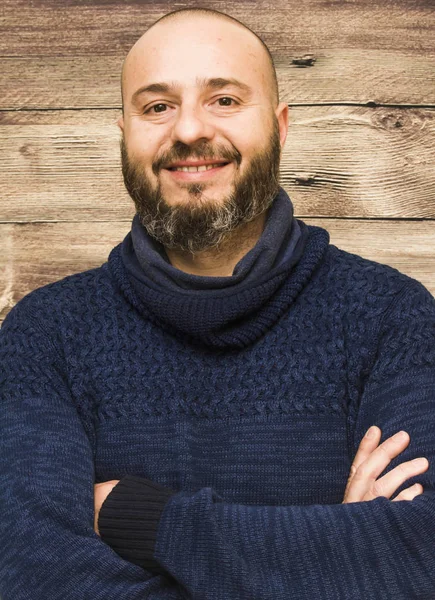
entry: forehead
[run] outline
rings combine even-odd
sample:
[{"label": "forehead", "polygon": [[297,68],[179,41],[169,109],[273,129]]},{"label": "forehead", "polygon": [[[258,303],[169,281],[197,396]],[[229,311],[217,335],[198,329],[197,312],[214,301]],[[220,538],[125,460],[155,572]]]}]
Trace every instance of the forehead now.
[{"label": "forehead", "polygon": [[127,99],[131,99],[132,95],[137,88],[158,81],[176,82],[179,87],[197,87],[199,81],[212,77],[233,78],[246,84],[260,94],[267,86],[267,75],[268,65],[265,51],[260,42],[252,33],[235,23],[212,19],[197,17],[159,24],[152,28],[137,41],[126,58],[124,67],[123,82]]}]

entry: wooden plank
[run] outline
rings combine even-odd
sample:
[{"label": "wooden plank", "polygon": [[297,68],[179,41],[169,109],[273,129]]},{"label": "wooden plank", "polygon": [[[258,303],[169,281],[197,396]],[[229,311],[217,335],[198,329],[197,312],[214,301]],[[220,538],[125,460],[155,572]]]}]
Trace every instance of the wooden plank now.
[{"label": "wooden plank", "polygon": [[[377,104],[428,105],[435,106],[435,53],[419,53],[400,50],[375,49],[329,48],[313,47],[307,52],[299,53],[299,62],[306,55],[307,67],[295,65],[298,60],[298,52],[289,55],[279,51],[275,59],[280,91],[280,97],[290,105],[303,104],[309,105],[327,103],[364,103],[373,102]],[[314,63],[310,64],[314,57]]]},{"label": "wooden plank", "polygon": [[118,220],[133,215],[133,203],[124,188],[119,155],[119,130],[116,124],[115,111],[111,111],[111,119],[106,111],[95,113],[82,111],[67,113],[63,111],[56,113],[34,113],[29,125],[11,125],[17,116],[20,123],[21,117],[16,113],[2,113],[13,118],[3,118],[2,125],[6,121],[8,125],[1,128],[0,147],[0,184],[5,185],[0,203],[1,220],[22,222],[35,221],[82,220]]},{"label": "wooden plank", "polygon": [[[132,223],[124,221],[70,223],[6,224],[0,225],[0,320],[4,318],[15,303],[32,290],[69,275],[99,266],[105,262],[112,248],[120,242],[130,229]],[[419,280],[435,295],[435,222],[380,221],[327,219],[303,219],[306,223],[323,227],[329,231],[332,244],[375,261],[390,265]]]},{"label": "wooden plank", "polygon": [[[291,104],[356,103],[435,105],[435,53],[372,49],[326,48],[311,45],[301,51],[278,50],[274,53],[281,99]],[[121,108],[120,79],[123,56],[105,56],[93,56],[91,70],[88,56],[46,57],[42,56],[10,57],[0,58],[0,109],[7,110],[23,109],[94,108]],[[313,63],[305,67],[292,63],[307,53],[315,59]]]},{"label": "wooden plank", "polygon": [[[204,0],[200,6],[222,11],[240,20],[262,37],[273,51],[292,48],[298,51],[308,51],[313,48],[346,48],[408,51],[422,53],[434,51],[435,15],[433,9],[433,0],[391,0],[387,3],[376,0],[353,1],[339,0],[274,0],[245,1],[233,0]],[[192,6],[190,1],[173,3],[169,0],[157,2],[132,0],[120,3],[97,0],[31,0],[2,0],[2,12],[5,25],[0,40],[0,55],[9,56],[43,55],[48,56],[89,56],[120,55],[127,52],[137,39],[156,20],[174,9]]]},{"label": "wooden plank", "polygon": [[[435,218],[435,109],[413,109],[324,106],[291,108],[289,132],[281,163],[282,184],[294,202],[297,214],[304,217]],[[124,188],[121,171],[119,147],[120,132],[116,124],[119,111],[85,111],[13,112],[0,113],[0,182],[2,193],[0,200],[0,222],[127,220],[133,216],[133,203]]]},{"label": "wooden plank", "polygon": [[328,216],[396,218],[435,218],[434,194],[435,190],[435,110],[378,108],[317,107],[292,109],[287,142],[282,157],[282,184],[294,200],[298,214],[305,216]]}]

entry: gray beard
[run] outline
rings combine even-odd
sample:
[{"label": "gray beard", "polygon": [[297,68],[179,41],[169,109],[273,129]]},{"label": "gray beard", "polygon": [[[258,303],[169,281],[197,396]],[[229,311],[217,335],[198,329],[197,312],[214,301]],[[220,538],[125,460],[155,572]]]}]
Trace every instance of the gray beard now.
[{"label": "gray beard", "polygon": [[[186,185],[193,202],[170,206],[162,194],[160,182],[155,190],[150,180],[140,169],[140,164],[132,162],[128,156],[124,136],[120,139],[122,170],[125,186],[135,205],[139,219],[149,235],[162,244],[165,248],[188,252],[193,254],[209,249],[221,247],[236,229],[254,220],[270,207],[279,190],[279,169],[281,152],[278,123],[275,117],[273,130],[266,148],[255,155],[243,177],[235,176],[233,192],[218,202],[209,199],[203,192],[205,185],[200,183]],[[207,159],[218,156],[229,161],[235,161],[238,169],[241,161],[241,154],[234,148],[230,151],[222,147],[212,151],[202,142],[190,147],[177,141],[171,152],[155,161],[152,166],[153,172],[157,175],[162,165],[177,161],[195,157]]]}]

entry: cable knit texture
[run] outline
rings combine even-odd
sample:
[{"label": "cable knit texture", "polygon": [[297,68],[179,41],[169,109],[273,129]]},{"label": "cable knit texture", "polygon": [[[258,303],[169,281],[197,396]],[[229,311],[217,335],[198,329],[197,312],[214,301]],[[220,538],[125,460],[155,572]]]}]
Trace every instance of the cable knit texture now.
[{"label": "cable knit texture", "polygon": [[[3,600],[152,600],[175,599],[220,600],[380,600],[430,599],[435,597],[435,498],[433,466],[435,455],[435,300],[421,284],[389,267],[352,255],[329,244],[326,230],[307,225],[307,240],[301,257],[270,296],[250,314],[250,295],[245,296],[245,314],[227,329],[207,329],[194,336],[172,326],[135,290],[118,245],[101,267],[75,274],[31,292],[9,312],[0,331],[0,473],[0,594]],[[383,440],[402,428],[410,433],[411,444],[386,470],[414,457],[427,456],[431,465],[427,473],[407,481],[398,491],[418,480],[425,491],[412,502],[392,502],[385,498],[363,503],[341,504],[350,466],[362,436],[372,423],[383,429]],[[140,565],[127,528],[114,537],[114,549],[94,532],[93,483],[120,479],[129,511],[133,497],[127,493],[129,475],[168,489],[166,498],[158,497],[155,516],[135,513],[145,539],[150,533],[159,572]],[[254,305],[263,291],[261,285],[252,292]]]}]

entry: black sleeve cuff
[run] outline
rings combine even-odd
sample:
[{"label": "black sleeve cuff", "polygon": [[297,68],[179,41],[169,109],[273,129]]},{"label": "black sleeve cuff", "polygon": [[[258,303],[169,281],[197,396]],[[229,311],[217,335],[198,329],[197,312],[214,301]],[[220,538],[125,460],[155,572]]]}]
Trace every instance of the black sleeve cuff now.
[{"label": "black sleeve cuff", "polygon": [[154,553],[158,528],[162,512],[168,501],[177,492],[147,479],[131,475],[127,475],[119,481],[106,498],[101,507],[98,518],[98,527],[102,541],[111,546],[114,551],[126,560],[154,573],[168,574],[158,562],[154,560]]}]

